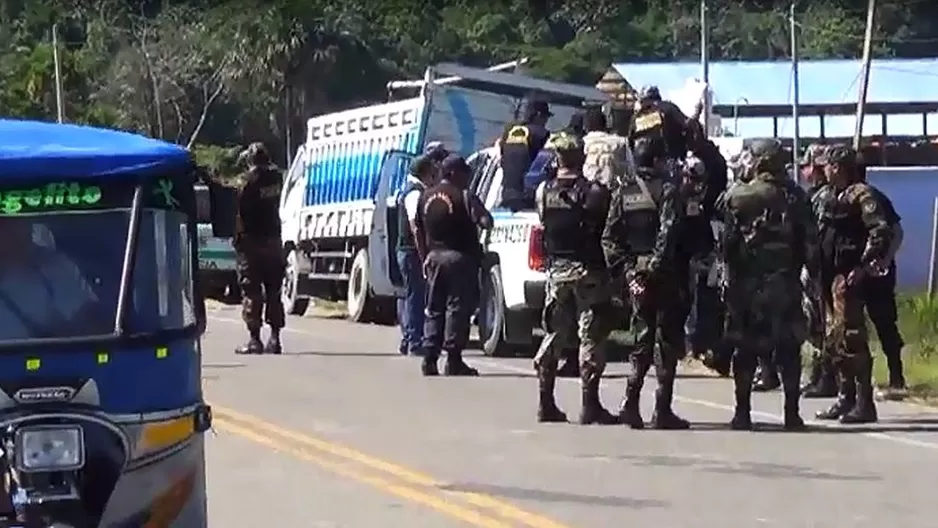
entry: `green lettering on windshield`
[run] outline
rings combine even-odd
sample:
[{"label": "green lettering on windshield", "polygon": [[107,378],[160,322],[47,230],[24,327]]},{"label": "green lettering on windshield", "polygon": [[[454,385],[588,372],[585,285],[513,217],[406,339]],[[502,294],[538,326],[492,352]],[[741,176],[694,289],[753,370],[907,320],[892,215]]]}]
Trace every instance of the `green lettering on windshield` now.
[{"label": "green lettering on windshield", "polygon": [[28,189],[13,189],[0,191],[0,213],[9,214],[53,210],[83,209],[97,205],[102,199],[102,190],[99,186],[84,185],[74,182],[55,182],[39,187]]}]

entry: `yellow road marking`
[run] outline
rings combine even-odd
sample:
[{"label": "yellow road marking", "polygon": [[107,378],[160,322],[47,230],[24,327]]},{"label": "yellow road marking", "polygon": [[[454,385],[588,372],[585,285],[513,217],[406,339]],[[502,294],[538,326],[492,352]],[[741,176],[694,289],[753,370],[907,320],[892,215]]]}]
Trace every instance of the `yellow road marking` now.
[{"label": "yellow road marking", "polygon": [[374,476],[355,471],[312,453],[310,449],[301,449],[256,432],[216,415],[214,422],[219,428],[238,435],[275,450],[284,452],[298,459],[310,462],[344,477],[364,483],[399,497],[434,509],[444,514],[480,528],[511,528],[511,526],[495,519],[483,515],[473,510],[452,503],[427,493]]},{"label": "yellow road marking", "polygon": [[458,498],[477,507],[492,511],[505,518],[520,522],[531,528],[570,528],[565,525],[539,515],[526,511],[492,496],[481,493],[449,490],[445,489],[446,484],[436,480],[430,476],[375,457],[354,449],[320,439],[295,431],[286,429],[256,417],[212,404],[214,420],[223,420],[227,422],[239,422],[243,428],[262,431],[305,445],[321,452],[366,466],[416,486],[440,489],[441,493]]}]

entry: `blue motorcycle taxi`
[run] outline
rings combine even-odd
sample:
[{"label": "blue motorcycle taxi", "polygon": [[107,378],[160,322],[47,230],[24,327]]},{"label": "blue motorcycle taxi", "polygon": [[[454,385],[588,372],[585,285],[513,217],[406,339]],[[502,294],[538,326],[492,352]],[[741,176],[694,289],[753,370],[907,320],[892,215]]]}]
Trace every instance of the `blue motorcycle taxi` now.
[{"label": "blue motorcycle taxi", "polygon": [[206,527],[204,434],[211,426],[211,413],[202,395],[200,340],[206,325],[205,306],[198,289],[197,227],[193,164],[189,152],[177,146],[127,133],[90,127],[0,119],[0,488],[0,526],[45,527]]}]

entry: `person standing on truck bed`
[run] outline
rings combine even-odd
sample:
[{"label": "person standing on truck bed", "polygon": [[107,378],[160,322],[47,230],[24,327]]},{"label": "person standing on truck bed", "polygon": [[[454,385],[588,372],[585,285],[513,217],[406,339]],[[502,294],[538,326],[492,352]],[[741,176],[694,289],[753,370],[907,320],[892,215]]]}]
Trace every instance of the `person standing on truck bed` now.
[{"label": "person standing on truck bed", "polygon": [[530,98],[525,101],[523,120],[510,123],[505,129],[499,141],[500,159],[503,176],[503,186],[501,204],[512,211],[524,209],[526,202],[524,188],[524,178],[530,166],[549,138],[549,132],[545,126],[552,114],[546,101]]},{"label": "person standing on truck bed", "polygon": [[579,424],[617,424],[617,419],[602,406],[599,392],[601,379],[606,365],[603,346],[611,328],[610,321],[612,302],[610,294],[610,283],[601,243],[601,238],[610,202],[609,190],[602,183],[585,179],[581,173],[584,154],[581,141],[572,134],[561,132],[551,137],[547,147],[556,150],[558,166],[556,176],[540,185],[536,193],[536,205],[544,232],[544,249],[548,260],[547,291],[543,319],[547,333],[533,362],[538,376],[539,396],[537,418],[539,422],[567,422],[567,417],[556,405],[554,394],[558,362],[563,351],[579,346],[582,401]]},{"label": "person standing on truck bed", "polygon": [[422,192],[433,183],[439,171],[438,162],[430,152],[417,158],[412,164],[404,186],[397,197],[398,223],[397,260],[403,281],[405,295],[399,299],[398,308],[399,319],[402,335],[399,351],[402,355],[422,355],[426,285],[422,267],[426,251],[423,242],[416,235],[416,220],[419,200]]},{"label": "person standing on truck bed", "polygon": [[[281,293],[285,270],[284,252],[282,246],[279,207],[282,184],[282,173],[271,164],[268,152],[262,143],[252,143],[242,155],[248,161],[249,169],[242,177],[243,183],[238,196],[235,239],[234,244],[237,255],[237,268],[240,284],[244,295],[242,314],[250,335],[249,342],[235,350],[239,354],[258,354],[263,353],[278,354],[282,352],[280,333],[285,323],[284,309],[281,298]],[[262,314],[271,331],[266,347],[261,341]]]},{"label": "person standing on truck bed", "polygon": [[424,376],[438,376],[438,362],[441,352],[445,350],[447,355],[444,374],[451,376],[478,376],[478,371],[466,365],[462,358],[462,353],[468,342],[471,317],[478,305],[478,276],[483,254],[469,194],[465,189],[471,171],[462,157],[451,155],[442,163],[442,179],[420,195],[415,223],[418,237],[423,237],[428,251],[423,267],[427,283],[427,302],[424,335],[424,356],[421,369]]}]

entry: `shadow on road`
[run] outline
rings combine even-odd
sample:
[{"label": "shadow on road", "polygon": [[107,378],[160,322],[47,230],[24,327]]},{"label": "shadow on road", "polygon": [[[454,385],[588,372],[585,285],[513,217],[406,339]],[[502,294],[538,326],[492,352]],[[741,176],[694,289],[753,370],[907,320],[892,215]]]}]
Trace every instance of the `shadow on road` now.
[{"label": "shadow on road", "polygon": [[621,455],[608,458],[625,461],[636,466],[648,467],[681,468],[720,474],[738,474],[762,478],[789,478],[803,480],[847,481],[875,481],[882,480],[881,476],[873,474],[841,474],[818,470],[814,468],[796,465],[721,459],[691,456],[661,455]]},{"label": "shadow on road", "polygon": [[407,357],[395,352],[350,352],[318,351],[302,351],[300,352],[285,352],[284,356],[308,356],[331,357]]},{"label": "shadow on road", "polygon": [[[786,431],[780,422],[754,422],[754,431],[733,431],[738,434],[769,433],[800,435],[798,434],[848,434],[871,433],[938,433],[938,419],[909,419],[897,418],[895,419],[885,419],[876,424],[851,426],[852,425],[841,425],[835,422],[828,424],[809,424],[803,431]],[[725,422],[692,422],[691,431],[730,431],[729,419]]]},{"label": "shadow on road", "polygon": [[437,488],[448,491],[478,493],[486,494],[508,499],[527,500],[550,503],[575,503],[593,506],[601,506],[636,509],[669,507],[669,503],[664,501],[649,499],[639,499],[626,497],[589,495],[507,486],[467,483],[457,483],[440,486]]}]

